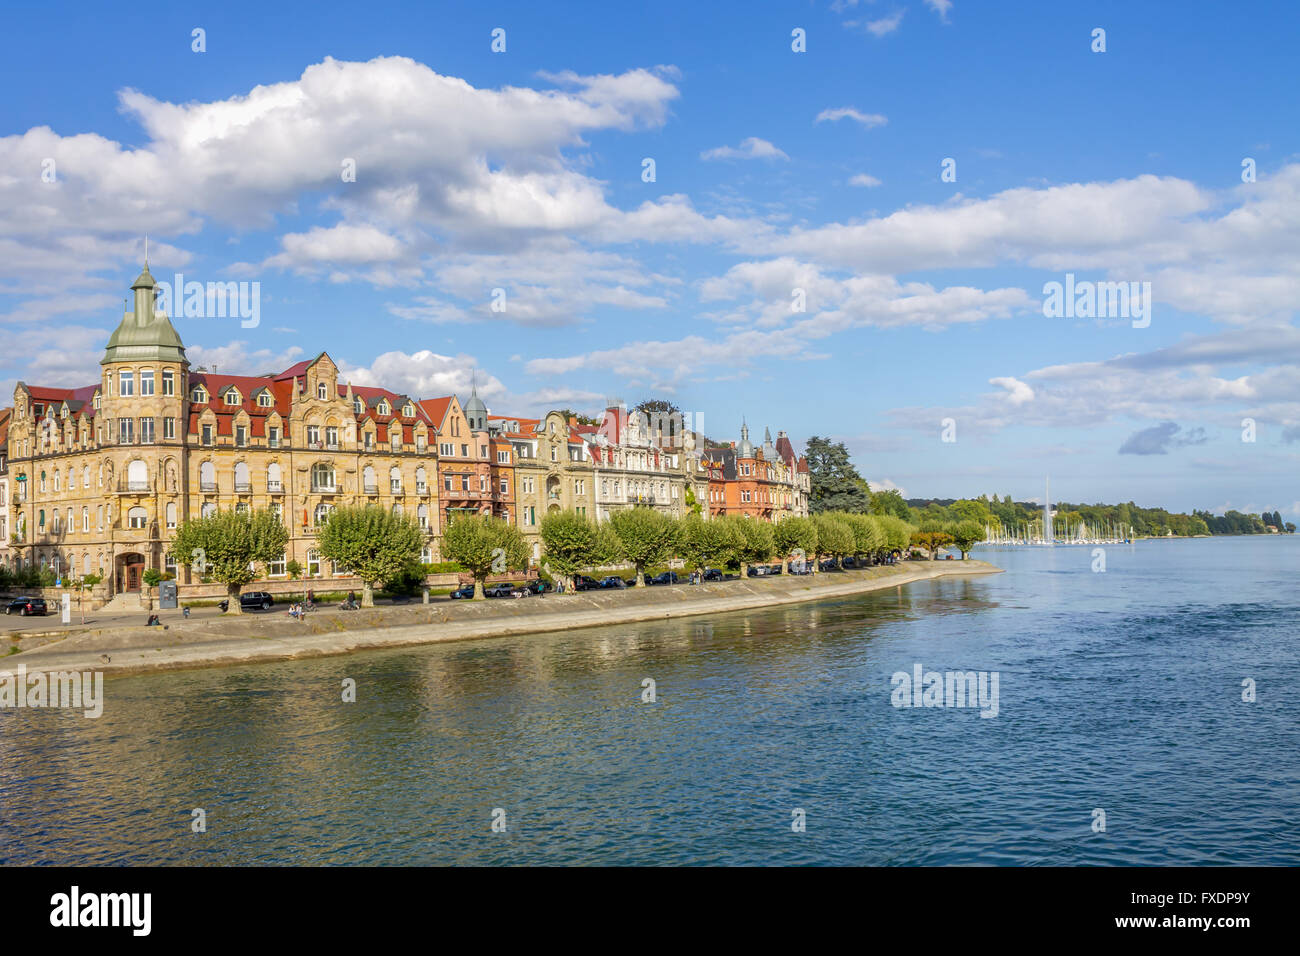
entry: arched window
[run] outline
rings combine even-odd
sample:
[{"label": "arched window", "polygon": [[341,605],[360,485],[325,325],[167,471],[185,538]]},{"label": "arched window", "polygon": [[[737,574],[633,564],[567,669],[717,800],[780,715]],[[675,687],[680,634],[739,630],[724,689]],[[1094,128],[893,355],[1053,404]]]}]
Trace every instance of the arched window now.
[{"label": "arched window", "polygon": [[320,553],[315,549],[311,549],[308,553],[307,558],[307,570],[306,572],[308,576],[319,576],[321,569]]},{"label": "arched window", "polygon": [[202,505],[201,512],[201,517],[206,518],[216,514],[217,510],[217,505],[212,502],[207,502]]},{"label": "arched window", "polygon": [[395,466],[390,469],[390,489],[393,494],[400,493],[402,489],[401,473],[399,468]]},{"label": "arched window", "polygon": [[330,506],[322,502],[316,506],[314,514],[314,524],[318,527],[324,523],[330,511]]},{"label": "arched window", "polygon": [[323,463],[314,464],[311,471],[311,487],[314,492],[326,491],[331,492],[335,490],[335,470],[331,464]]},{"label": "arched window", "polygon": [[328,396],[326,383],[322,382],[317,385],[317,398],[324,401]]},{"label": "arched window", "polygon": [[129,491],[145,491],[149,490],[148,468],[146,462],[136,458],[129,463],[127,477]]},{"label": "arched window", "polygon": [[90,515],[88,506],[83,506],[82,513],[82,533],[89,532]]},{"label": "arched window", "polygon": [[246,492],[251,491],[251,480],[250,469],[246,462],[241,461],[236,463],[235,468],[235,488],[236,492]]},{"label": "arched window", "polygon": [[87,575],[91,573],[91,559],[89,553],[83,553],[82,560],[82,574]]},{"label": "arched window", "polygon": [[394,504],[392,507],[392,513],[394,517],[400,518],[403,514],[403,510],[401,504]]},{"label": "arched window", "polygon": [[417,509],[417,515],[419,524],[421,528],[427,530],[428,528],[428,507],[424,504],[420,504]]},{"label": "arched window", "polygon": [[166,506],[166,527],[173,530],[177,525],[177,506],[175,502],[169,502]]},{"label": "arched window", "polygon": [[272,463],[268,466],[267,473],[267,479],[268,491],[277,492],[282,490],[281,477],[281,470],[278,463]]},{"label": "arched window", "polygon": [[215,465],[209,461],[205,461],[200,466],[200,491],[210,492],[217,491]]},{"label": "arched window", "polygon": [[88,465],[83,467],[83,488],[90,488],[90,469]]},{"label": "arched window", "polygon": [[60,513],[57,508],[52,510],[52,533],[56,535],[59,533],[60,527]]},{"label": "arched window", "polygon": [[377,476],[373,466],[367,465],[363,470],[363,491],[367,494],[377,494],[378,490],[377,483]]},{"label": "arched window", "polygon": [[128,510],[128,527],[134,529],[142,529],[146,527],[147,519],[147,513],[145,509],[137,506]]},{"label": "arched window", "polygon": [[415,477],[417,493],[424,494],[427,487],[427,474],[423,467],[417,468]]},{"label": "arched window", "polygon": [[54,491],[57,492],[61,490],[61,473],[56,469],[53,476],[54,480]]}]

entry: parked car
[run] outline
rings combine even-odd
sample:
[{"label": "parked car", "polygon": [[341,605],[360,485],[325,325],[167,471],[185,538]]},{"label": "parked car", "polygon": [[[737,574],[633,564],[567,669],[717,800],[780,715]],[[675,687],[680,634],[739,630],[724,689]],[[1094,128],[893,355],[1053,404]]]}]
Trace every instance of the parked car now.
[{"label": "parked car", "polygon": [[453,599],[473,599],[475,589],[473,583],[459,588],[451,592],[450,597]]},{"label": "parked car", "polygon": [[600,589],[600,583],[595,579],[586,575],[576,575],[573,580],[573,589],[577,591]]},{"label": "parked car", "polygon": [[792,575],[808,575],[813,573],[810,564],[806,561],[801,564],[797,563],[791,563],[789,573]]},{"label": "parked car", "polygon": [[[271,594],[264,592],[253,591],[240,593],[240,604],[241,610],[269,610],[273,606],[274,600]],[[218,606],[223,613],[227,611],[229,606],[228,600],[221,600]]]},{"label": "parked car", "polygon": [[705,568],[703,575],[703,579],[705,582],[714,581],[721,581],[725,579],[725,575],[723,571],[719,569],[715,569]]},{"label": "parked car", "polygon": [[6,606],[5,611],[6,615],[12,614],[16,612],[23,616],[47,614],[47,606],[45,600],[39,597],[19,597],[10,601]]},{"label": "parked car", "polygon": [[522,598],[527,596],[529,592],[524,586],[511,583],[498,583],[485,588],[485,595],[490,598]]},{"label": "parked car", "polygon": [[547,591],[552,590],[551,585],[539,578],[527,581],[522,585],[533,594],[543,594]]},{"label": "parked car", "polygon": [[764,565],[751,565],[748,569],[748,576],[753,577],[762,576],[766,576],[771,573],[769,568]]},{"label": "parked car", "polygon": [[652,578],[646,578],[646,584],[649,585],[675,584],[679,582],[679,577],[674,571],[666,571]]},{"label": "parked car", "polygon": [[605,589],[613,588],[614,589],[622,589],[628,586],[626,581],[622,578],[618,576],[607,576],[599,581],[600,588]]}]

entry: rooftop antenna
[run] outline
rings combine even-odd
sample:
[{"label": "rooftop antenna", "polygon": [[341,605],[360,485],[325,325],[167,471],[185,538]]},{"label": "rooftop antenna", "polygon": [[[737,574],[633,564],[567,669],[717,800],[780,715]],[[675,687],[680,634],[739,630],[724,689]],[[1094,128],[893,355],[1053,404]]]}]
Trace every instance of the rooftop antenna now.
[{"label": "rooftop antenna", "polygon": [[148,236],[146,232],[144,240],[144,257],[146,271],[148,268]]}]

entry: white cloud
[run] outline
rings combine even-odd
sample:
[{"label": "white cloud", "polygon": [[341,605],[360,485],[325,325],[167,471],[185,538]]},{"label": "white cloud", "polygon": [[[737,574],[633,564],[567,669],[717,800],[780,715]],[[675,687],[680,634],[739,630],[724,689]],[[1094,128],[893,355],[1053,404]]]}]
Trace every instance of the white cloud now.
[{"label": "white cloud", "polygon": [[742,141],[738,147],[723,146],[704,151],[700,155],[703,160],[727,159],[789,159],[788,155],[768,141],[755,137],[748,137]]},{"label": "white cloud", "polygon": [[862,173],[852,176],[849,181],[850,185],[862,187],[874,187],[882,184],[881,180],[869,174]]},{"label": "white cloud", "polygon": [[887,118],[881,114],[866,114],[852,107],[823,109],[817,116],[815,122],[821,122],[828,121],[833,122],[847,118],[859,123],[868,128],[887,124]]},{"label": "white cloud", "polygon": [[939,14],[941,20],[946,23],[948,22],[948,17],[953,5],[953,0],[925,0],[925,4]]}]

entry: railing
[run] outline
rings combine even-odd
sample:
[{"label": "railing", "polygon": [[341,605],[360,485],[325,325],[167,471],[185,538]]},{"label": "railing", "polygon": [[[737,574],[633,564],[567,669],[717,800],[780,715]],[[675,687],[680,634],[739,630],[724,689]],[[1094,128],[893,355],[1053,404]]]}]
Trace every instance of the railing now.
[{"label": "railing", "polygon": [[151,488],[151,483],[147,480],[138,480],[120,479],[117,488],[118,493],[133,493],[148,492]]},{"label": "railing", "polygon": [[281,440],[277,438],[268,438],[267,443],[267,447],[272,448],[281,448]]},{"label": "railing", "polygon": [[335,484],[330,484],[326,485],[313,483],[310,490],[314,493],[337,493],[337,488]]},{"label": "railing", "polygon": [[421,495],[426,494],[428,489],[426,484],[417,483],[416,488],[416,494]]},{"label": "railing", "polygon": [[200,491],[206,493],[215,493],[217,490],[217,484],[215,481],[209,482],[200,481]]},{"label": "railing", "polygon": [[241,482],[235,481],[235,493],[250,493],[252,490],[251,482]]},{"label": "railing", "polygon": [[331,451],[339,451],[339,444],[336,442],[327,442],[325,445],[325,449]]},{"label": "railing", "polygon": [[400,481],[390,481],[390,493],[395,494],[402,494],[402,485]]},{"label": "railing", "polygon": [[268,493],[276,494],[283,493],[282,483],[279,481],[274,481],[268,480],[267,485],[267,489]]},{"label": "railing", "polygon": [[364,487],[364,494],[372,496],[378,495],[378,488],[377,484],[366,484]]}]

